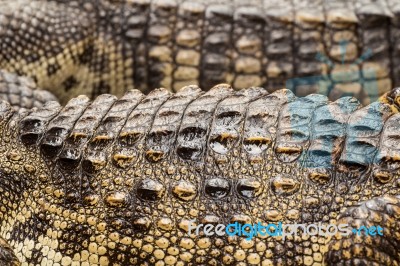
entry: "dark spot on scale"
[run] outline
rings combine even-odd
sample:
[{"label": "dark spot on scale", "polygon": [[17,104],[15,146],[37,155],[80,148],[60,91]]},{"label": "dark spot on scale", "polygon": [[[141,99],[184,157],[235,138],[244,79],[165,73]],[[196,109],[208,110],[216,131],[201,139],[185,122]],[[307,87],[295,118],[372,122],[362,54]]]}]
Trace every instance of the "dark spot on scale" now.
[{"label": "dark spot on scale", "polygon": [[67,92],[71,90],[72,88],[76,87],[79,83],[74,76],[69,76],[67,79],[66,78],[62,84],[64,87],[64,91]]},{"label": "dark spot on scale", "polygon": [[86,47],[82,54],[81,53],[78,57],[78,61],[79,59],[80,64],[86,64],[90,63],[90,62],[93,57],[94,52],[94,48],[93,46],[89,46],[87,47]]},{"label": "dark spot on scale", "polygon": [[19,76],[24,76],[24,74],[22,70],[18,69],[17,68],[14,72]]},{"label": "dark spot on scale", "polygon": [[38,79],[36,75],[32,75],[30,78],[36,83],[38,83]]},{"label": "dark spot on scale", "polygon": [[50,77],[51,76],[57,73],[57,70],[58,72],[61,68],[59,64],[57,63],[53,63],[55,64],[49,64],[47,68],[47,73]]}]

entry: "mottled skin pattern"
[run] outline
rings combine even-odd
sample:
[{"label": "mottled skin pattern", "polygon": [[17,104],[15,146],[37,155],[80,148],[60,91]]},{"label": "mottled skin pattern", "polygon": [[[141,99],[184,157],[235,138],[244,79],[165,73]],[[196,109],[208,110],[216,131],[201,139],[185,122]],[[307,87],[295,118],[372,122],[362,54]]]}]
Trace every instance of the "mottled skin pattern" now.
[{"label": "mottled skin pattern", "polygon": [[[287,90],[279,90],[269,95],[265,89],[255,87],[235,92],[227,85],[219,85],[205,93],[196,86],[187,86],[174,95],[164,89],[153,90],[147,97],[137,90],[128,91],[121,99],[105,94],[90,102],[86,96],[75,97],[64,107],[53,101],[36,110],[15,113],[5,101],[0,104],[1,143],[0,148],[0,259],[4,265],[138,265],[400,265],[400,217],[399,138],[400,116],[398,112],[400,89],[394,89],[379,101],[363,108],[355,98],[346,97],[330,103],[323,95],[312,95],[299,99]],[[350,235],[346,237],[289,236],[284,240],[280,237],[257,237],[247,241],[242,237],[187,235],[190,219],[195,219],[195,224],[241,222],[349,223],[353,227],[379,225],[384,228],[384,236]]]},{"label": "mottled skin pattern", "polygon": [[[236,89],[260,85],[271,91],[285,87],[294,90],[296,95],[304,96],[316,92],[327,95],[334,100],[344,95],[353,95],[366,104],[372,98],[400,85],[400,24],[399,20],[400,6],[397,0],[337,0],[333,1],[313,0],[96,0],[2,0],[0,12],[0,68],[20,75],[32,77],[40,88],[50,90],[65,104],[70,98],[83,94],[94,97],[102,93],[110,93],[121,97],[126,90],[135,88],[145,92],[161,86],[175,92],[185,85],[196,84],[206,90],[221,82],[230,83]],[[326,75],[320,82],[285,83],[289,78]]]}]

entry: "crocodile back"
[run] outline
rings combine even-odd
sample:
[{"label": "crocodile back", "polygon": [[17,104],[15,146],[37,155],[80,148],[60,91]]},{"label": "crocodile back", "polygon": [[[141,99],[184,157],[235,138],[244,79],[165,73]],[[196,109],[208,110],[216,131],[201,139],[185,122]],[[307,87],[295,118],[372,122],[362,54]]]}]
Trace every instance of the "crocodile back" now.
[{"label": "crocodile back", "polygon": [[[326,236],[255,237],[249,240],[244,237],[195,234],[194,226],[209,224],[213,225],[235,223],[247,224],[268,223],[335,223],[339,214],[360,202],[384,195],[391,196],[400,195],[397,134],[399,116],[396,103],[377,102],[362,108],[358,101],[349,97],[330,102],[325,96],[313,95],[298,99],[288,90],[280,90],[270,94],[264,89],[256,87],[236,92],[229,85],[221,84],[206,92],[201,91],[197,86],[186,86],[174,95],[164,89],[156,90],[145,96],[137,90],[129,91],[120,99],[110,95],[101,95],[91,102],[84,96],[73,99],[63,108],[53,101],[40,108],[14,114],[7,104],[1,104],[2,144],[0,166],[2,177],[0,190],[8,189],[2,198],[9,197],[16,204],[9,205],[0,200],[2,215],[1,237],[8,240],[22,262],[36,263],[47,260],[50,264],[62,261],[67,264],[71,262],[126,265],[140,263],[149,264],[222,263],[227,264],[246,262],[251,265],[288,263],[305,265],[322,263],[328,250]],[[21,250],[23,241],[31,241]]]}]

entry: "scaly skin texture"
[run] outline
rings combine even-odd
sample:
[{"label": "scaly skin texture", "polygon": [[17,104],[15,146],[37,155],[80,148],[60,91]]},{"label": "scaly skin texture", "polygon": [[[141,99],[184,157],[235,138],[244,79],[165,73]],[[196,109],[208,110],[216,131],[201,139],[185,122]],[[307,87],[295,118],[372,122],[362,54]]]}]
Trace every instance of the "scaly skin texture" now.
[{"label": "scaly skin texture", "polygon": [[[185,85],[196,84],[206,90],[221,82],[232,84],[235,89],[261,85],[271,91],[285,87],[294,90],[296,95],[304,96],[316,92],[327,95],[334,100],[345,94],[354,95],[365,103],[400,84],[400,63],[399,58],[400,24],[398,20],[400,8],[397,0],[337,0],[333,1],[313,0],[216,0],[118,0],[79,0],[73,1],[51,0],[2,0],[0,12],[0,68],[33,78],[41,88],[49,90],[65,104],[70,98],[82,94],[94,97],[102,93],[111,93],[120,97],[125,91],[135,88],[147,92],[154,88],[163,87],[175,92]],[[285,83],[289,78],[328,75],[317,81],[310,79]]]},{"label": "scaly skin texture", "polygon": [[[187,86],[174,95],[164,89],[153,90],[147,97],[137,90],[128,91],[121,99],[105,94],[90,102],[86,96],[75,97],[64,107],[53,101],[36,110],[14,113],[6,102],[0,104],[1,143],[0,148],[0,218],[1,226],[0,257],[3,265],[107,265],[385,265],[400,265],[400,227],[399,128],[400,116],[398,112],[400,89],[394,89],[379,101],[363,108],[355,98],[346,97],[330,103],[323,95],[312,95],[298,99],[287,89],[268,94],[264,89],[256,87],[234,92],[228,85],[219,85],[204,93],[196,86]],[[241,237],[189,235],[187,231],[192,218],[195,224],[278,222],[287,223],[347,223],[353,227],[378,225],[384,228],[384,236],[355,235],[326,237],[322,236],[254,237],[251,241]]]},{"label": "scaly skin texture", "polygon": [[34,107],[42,106],[45,102],[52,101],[56,101],[57,99],[54,95],[47,91],[39,89],[35,83],[31,79],[17,76],[17,75],[0,70],[0,99],[5,100],[11,104],[15,110],[24,109],[30,109]]}]

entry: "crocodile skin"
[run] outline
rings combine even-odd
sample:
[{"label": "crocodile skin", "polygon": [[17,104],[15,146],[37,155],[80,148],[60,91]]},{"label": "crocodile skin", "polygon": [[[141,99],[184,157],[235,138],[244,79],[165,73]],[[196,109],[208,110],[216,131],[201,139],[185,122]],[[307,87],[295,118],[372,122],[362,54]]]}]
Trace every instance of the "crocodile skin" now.
[{"label": "crocodile skin", "polygon": [[[121,99],[104,93],[91,102],[85,95],[74,98],[63,107],[53,101],[33,111],[14,112],[6,102],[0,103],[0,223],[0,259],[4,265],[90,265],[353,265],[399,265],[400,261],[400,197],[399,161],[400,89],[393,89],[378,101],[364,107],[354,98],[347,97],[331,102],[326,96],[314,94],[298,99],[290,90],[279,90],[271,94],[259,86],[235,92],[230,86],[221,84],[206,92],[194,85],[185,87],[174,94],[165,89],[157,89],[145,96],[138,90],[128,91]],[[285,237],[258,236],[248,241],[244,236],[188,235],[190,220],[195,224],[261,223],[346,223],[354,227],[378,225],[384,228],[384,235],[375,237],[351,234],[347,236],[298,235]]]},{"label": "crocodile skin", "polygon": [[296,95],[304,96],[316,92],[327,95],[334,101],[344,95],[353,95],[366,104],[399,84],[400,70],[399,55],[400,25],[399,21],[400,5],[397,0],[336,0],[332,1],[314,0],[254,0],[250,1],[208,0],[78,0],[74,1],[54,0],[2,0],[0,12],[0,68],[33,78],[40,88],[50,90],[65,104],[70,98],[83,94],[94,97],[102,93],[110,93],[121,97],[125,91],[135,88],[148,92],[154,88],[163,87],[175,92],[185,85],[195,84],[206,90],[219,83],[229,83],[236,89],[260,85],[271,91],[285,87],[294,91]]}]

